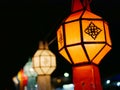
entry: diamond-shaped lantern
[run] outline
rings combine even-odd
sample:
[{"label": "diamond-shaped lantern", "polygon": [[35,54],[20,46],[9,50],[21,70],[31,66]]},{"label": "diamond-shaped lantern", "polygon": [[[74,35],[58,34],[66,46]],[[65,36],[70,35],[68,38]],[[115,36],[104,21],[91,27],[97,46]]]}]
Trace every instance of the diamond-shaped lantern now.
[{"label": "diamond-shaped lantern", "polygon": [[[74,2],[78,2],[78,0],[75,0],[72,2],[76,4],[73,7],[72,13],[64,20],[63,21],[60,26],[57,32],[58,48],[59,51],[61,55],[65,57],[65,59],[69,61],[72,64],[91,63],[99,64],[102,59],[111,49],[111,41],[109,31],[108,23],[101,17],[84,8],[81,8],[81,6],[78,6],[77,8],[77,4]],[[80,7],[80,10],[79,8]]]},{"label": "diamond-shaped lantern", "polygon": [[44,44],[41,40],[39,47],[39,48],[34,55],[32,59],[33,65],[34,70],[38,73],[36,74],[43,75],[50,75],[56,68],[56,58],[54,54],[48,49],[48,45],[46,41]]}]

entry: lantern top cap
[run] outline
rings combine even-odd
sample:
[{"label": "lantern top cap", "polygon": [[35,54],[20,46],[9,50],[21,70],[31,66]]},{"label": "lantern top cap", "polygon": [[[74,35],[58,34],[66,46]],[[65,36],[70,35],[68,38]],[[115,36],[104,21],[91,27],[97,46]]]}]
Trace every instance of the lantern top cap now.
[{"label": "lantern top cap", "polygon": [[92,0],[72,0],[72,6],[71,11],[74,12],[79,10],[86,9],[90,11],[91,11],[90,6],[90,2],[91,4]]},{"label": "lantern top cap", "polygon": [[39,49],[48,49],[48,45],[47,41],[40,41],[39,44]]}]

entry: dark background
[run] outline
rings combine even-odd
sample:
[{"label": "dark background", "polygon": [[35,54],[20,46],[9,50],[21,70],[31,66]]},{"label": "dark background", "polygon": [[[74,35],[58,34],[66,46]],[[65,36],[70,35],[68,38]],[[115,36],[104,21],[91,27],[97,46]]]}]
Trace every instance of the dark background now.
[{"label": "dark background", "polygon": [[[46,40],[49,42],[55,38],[56,36],[56,32],[57,28],[62,20],[71,13],[71,0],[41,0],[37,1],[27,0],[11,0],[13,1],[3,0],[5,1],[0,1],[0,82],[0,86],[1,90],[5,90],[5,88],[8,90],[13,90],[13,88],[12,77],[17,74],[19,70],[23,67],[28,60],[28,58],[32,56],[38,48],[38,42],[41,40]],[[99,65],[99,67],[101,75],[101,79],[103,79],[116,75],[120,73],[120,60],[119,56],[120,46],[119,39],[120,39],[119,35],[120,31],[120,5],[119,0],[92,0],[91,7],[92,12],[104,18],[109,24],[110,31],[112,43],[113,44],[112,49],[103,59]],[[57,43],[55,39],[49,46],[49,49],[55,53],[57,58],[57,68],[53,74],[52,73],[53,78],[55,76],[60,76],[66,71],[71,73],[71,65],[62,57],[59,54],[57,50]]]}]

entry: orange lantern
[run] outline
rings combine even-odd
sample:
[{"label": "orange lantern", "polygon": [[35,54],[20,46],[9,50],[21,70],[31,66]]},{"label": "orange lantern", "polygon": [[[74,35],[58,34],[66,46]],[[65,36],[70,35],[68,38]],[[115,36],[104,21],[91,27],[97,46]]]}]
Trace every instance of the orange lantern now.
[{"label": "orange lantern", "polygon": [[[57,33],[58,49],[60,54],[68,61],[74,66],[73,69],[74,70],[73,75],[74,78],[78,76],[74,75],[76,70],[81,72],[81,74],[83,70],[81,70],[80,66],[85,65],[90,68],[94,67],[92,66],[90,67],[86,65],[94,65],[92,64],[98,65],[105,55],[110,51],[112,46],[110,37],[108,23],[101,17],[91,12],[89,3],[90,5],[91,0],[72,0],[72,5],[71,14],[65,19],[63,21],[58,29]],[[75,90],[82,90],[84,89],[78,88],[78,87],[77,83],[75,86]],[[101,90],[102,89],[90,89],[88,88],[84,90]],[[98,77],[99,79],[99,75],[95,74],[97,78]],[[96,72],[98,72],[98,69],[95,69]],[[93,74],[93,73],[91,70],[91,74]],[[86,72],[87,75],[90,74]],[[79,67],[78,68],[78,69],[75,68]],[[91,77],[89,78],[94,78],[92,77]],[[87,68],[86,70],[88,70]],[[76,89],[77,87],[78,89]],[[81,2],[82,1],[84,2]],[[82,76],[81,77],[82,79]]]}]

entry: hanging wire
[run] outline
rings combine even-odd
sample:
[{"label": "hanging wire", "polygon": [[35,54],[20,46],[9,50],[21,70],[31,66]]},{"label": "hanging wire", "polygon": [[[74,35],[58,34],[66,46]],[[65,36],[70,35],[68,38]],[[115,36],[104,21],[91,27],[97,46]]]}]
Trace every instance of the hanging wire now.
[{"label": "hanging wire", "polygon": [[58,37],[54,37],[48,44],[48,46],[53,43],[56,39]]},{"label": "hanging wire", "polygon": [[[70,14],[69,9],[63,9],[65,10],[61,13],[65,12],[62,16],[61,14],[59,19],[59,17],[55,17],[55,20],[52,20],[51,25],[50,23],[50,28],[47,28],[51,30],[49,30],[49,34],[46,30],[46,34],[43,40],[43,41],[47,41],[48,42],[48,46],[55,42],[57,40],[56,31],[57,33],[56,29],[57,31],[59,27],[59,24],[60,26],[65,16],[68,16]],[[60,16],[58,15],[60,14],[56,15],[56,16]],[[66,12],[66,10],[67,10],[67,11]],[[65,15],[65,13],[66,13],[66,14]],[[54,21],[54,22],[53,23],[53,21]],[[55,22],[57,23],[54,23]]]},{"label": "hanging wire", "polygon": [[57,37],[56,35],[56,31],[54,30],[52,30],[48,33],[50,34],[47,34],[45,38],[42,40],[45,41],[48,43],[48,46],[55,42]]}]

